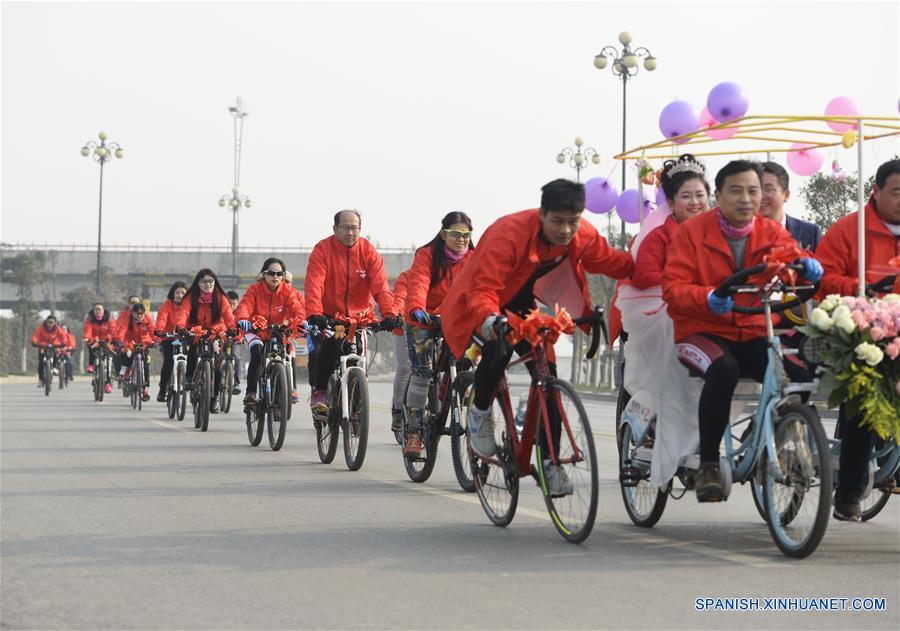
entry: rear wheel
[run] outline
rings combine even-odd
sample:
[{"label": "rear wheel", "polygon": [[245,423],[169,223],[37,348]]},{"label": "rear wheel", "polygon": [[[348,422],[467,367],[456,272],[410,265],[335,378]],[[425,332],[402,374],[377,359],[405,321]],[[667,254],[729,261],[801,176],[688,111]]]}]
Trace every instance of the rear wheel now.
[{"label": "rear wheel", "polygon": [[222,414],[227,414],[230,410],[232,399],[232,393],[234,386],[234,364],[230,361],[223,361],[221,381],[221,386],[219,394],[219,408]]},{"label": "rear wheel", "polygon": [[652,450],[648,437],[643,438],[640,445],[629,423],[622,423],[617,434],[619,457],[619,478],[622,497],[628,515],[634,524],[648,528],[654,526],[662,516],[668,497],[667,489],[661,489],[652,485],[649,481],[650,475],[650,464],[635,456],[641,453],[636,450]]},{"label": "rear wheel", "polygon": [[556,456],[558,469],[556,474],[569,483],[570,487],[555,492],[545,474],[544,460],[550,460],[552,456],[541,449],[545,437],[548,445],[553,441],[545,436],[546,430],[542,416],[538,429],[538,437],[535,452],[539,483],[543,492],[546,506],[556,529],[569,542],[580,543],[588,537],[593,527],[596,516],[598,501],[598,476],[595,446],[587,415],[577,394],[569,384],[560,380],[553,380],[546,389],[548,410],[554,405],[560,416],[561,427]]},{"label": "rear wheel", "polygon": [[286,431],[288,406],[290,406],[290,401],[284,364],[274,362],[270,364],[268,379],[270,394],[267,398],[266,420],[270,447],[274,451],[280,450],[283,444]]},{"label": "rear wheel", "polygon": [[891,492],[878,489],[873,489],[865,499],[861,500],[861,512],[860,514],[862,521],[867,521],[878,515],[890,499],[892,494]]},{"label": "rear wheel", "polygon": [[466,371],[459,374],[451,390],[450,426],[451,446],[451,455],[454,472],[460,487],[467,492],[475,492],[475,483],[471,475],[471,466],[466,442],[467,422],[466,424],[467,413],[474,391],[474,371]]},{"label": "rear wheel", "polygon": [[364,371],[360,367],[353,366],[348,367],[347,380],[348,411],[349,417],[346,421],[342,420],[343,438],[345,460],[349,470],[354,471],[359,470],[362,466],[366,455],[369,424],[369,402],[367,378]]},{"label": "rear wheel", "polygon": [[317,451],[321,462],[325,464],[331,463],[334,459],[337,449],[340,431],[338,422],[332,418],[322,419],[316,418],[314,422],[316,432],[317,444]]},{"label": "rear wheel", "polygon": [[[779,419],[775,427],[775,450],[779,475],[769,470],[768,453],[764,449],[758,465],[763,473],[763,494],[770,533],[781,551],[791,557],[804,558],[814,551],[823,537],[830,518],[833,485],[830,450],[825,433],[817,416],[806,405],[789,403],[778,408]],[[789,522],[781,518],[787,513],[792,514]]]}]

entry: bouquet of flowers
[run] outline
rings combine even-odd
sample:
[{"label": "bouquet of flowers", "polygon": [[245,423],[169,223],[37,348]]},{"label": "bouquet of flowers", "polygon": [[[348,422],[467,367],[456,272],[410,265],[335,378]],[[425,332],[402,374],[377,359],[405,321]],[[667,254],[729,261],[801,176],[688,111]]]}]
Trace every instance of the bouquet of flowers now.
[{"label": "bouquet of flowers", "polygon": [[891,437],[900,442],[900,294],[888,294],[882,298],[871,299],[830,295],[811,312],[809,324],[797,328],[811,338],[821,339],[826,343],[820,352],[827,369],[820,382],[820,390],[829,392],[828,405],[831,409],[845,402],[848,420],[859,416],[861,425],[869,427],[884,439]]}]

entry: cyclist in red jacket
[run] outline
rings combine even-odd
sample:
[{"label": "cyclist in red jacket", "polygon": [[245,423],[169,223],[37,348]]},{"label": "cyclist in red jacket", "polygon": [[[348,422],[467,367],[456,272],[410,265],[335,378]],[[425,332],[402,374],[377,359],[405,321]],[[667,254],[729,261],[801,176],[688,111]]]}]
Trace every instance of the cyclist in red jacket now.
[{"label": "cyclist in red jacket", "polygon": [[[187,291],[187,285],[182,281],[177,281],[171,286],[166,299],[160,307],[157,313],[155,325],[155,333],[158,337],[164,334],[172,334],[177,326],[178,310]],[[160,350],[163,360],[160,368],[158,402],[166,402],[166,389],[167,389],[174,365],[173,345],[171,340],[163,340],[160,345]]]},{"label": "cyclist in red jacket", "polygon": [[64,323],[60,323],[60,327],[65,334],[66,340],[64,351],[65,366],[66,372],[66,378],[69,382],[74,380],[74,370],[72,354],[75,352],[77,343],[75,337],[70,331],[68,325]]},{"label": "cyclist in red jacket", "polygon": [[[117,324],[110,311],[106,310],[102,303],[95,303],[85,319],[82,338],[89,351],[89,362],[87,368],[87,373],[92,374],[95,368],[96,356],[93,345],[97,341],[108,343],[116,339],[117,329]],[[105,385],[105,393],[110,393],[112,389],[108,381]]]},{"label": "cyclist in red jacket", "polygon": [[144,347],[143,359],[144,363],[144,384],[142,384],[142,401],[149,401],[149,351],[155,340],[152,321],[150,320],[142,303],[132,305],[132,317],[122,328],[117,331],[117,340],[123,347],[119,355],[120,363],[120,378],[124,381],[128,379],[129,370],[133,363],[133,355],[130,346],[138,344]]},{"label": "cyclist in red jacket", "polygon": [[38,348],[38,361],[39,379],[38,386],[40,387],[44,378],[42,357],[45,348],[53,346],[54,347],[65,346],[67,341],[66,335],[59,326],[56,316],[50,314],[43,322],[36,327],[31,337],[32,345]]}]

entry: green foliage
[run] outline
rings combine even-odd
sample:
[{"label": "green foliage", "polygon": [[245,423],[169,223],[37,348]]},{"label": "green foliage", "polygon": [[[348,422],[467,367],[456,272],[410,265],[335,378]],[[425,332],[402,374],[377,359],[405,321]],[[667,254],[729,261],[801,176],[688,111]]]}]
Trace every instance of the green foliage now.
[{"label": "green foliage", "polygon": [[[810,220],[821,228],[824,233],[835,222],[842,217],[854,212],[858,209],[857,193],[858,189],[858,181],[856,175],[849,175],[839,180],[829,175],[816,172],[799,191],[801,197],[809,214]],[[864,199],[867,200],[871,194],[874,183],[874,175],[864,183]]]}]

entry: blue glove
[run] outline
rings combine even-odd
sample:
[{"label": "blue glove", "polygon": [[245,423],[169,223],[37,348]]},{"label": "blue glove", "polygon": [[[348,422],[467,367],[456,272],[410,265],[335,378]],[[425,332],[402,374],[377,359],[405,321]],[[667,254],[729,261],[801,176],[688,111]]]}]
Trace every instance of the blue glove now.
[{"label": "blue glove", "polygon": [[252,323],[248,320],[238,320],[238,327],[243,331],[248,332],[252,332]]},{"label": "blue glove", "polygon": [[420,309],[415,309],[412,314],[413,318],[421,324],[426,325],[430,324],[430,317],[425,311]]},{"label": "blue glove", "polygon": [[715,295],[715,293],[711,291],[708,295],[707,302],[710,309],[713,313],[720,315],[725,315],[734,307],[734,299],[730,296],[726,296],[725,298],[721,298]]},{"label": "blue glove", "polygon": [[822,278],[824,271],[820,262],[814,258],[804,257],[799,259],[799,263],[803,265],[804,269],[804,273],[803,274],[806,279],[814,283],[818,281]]}]

